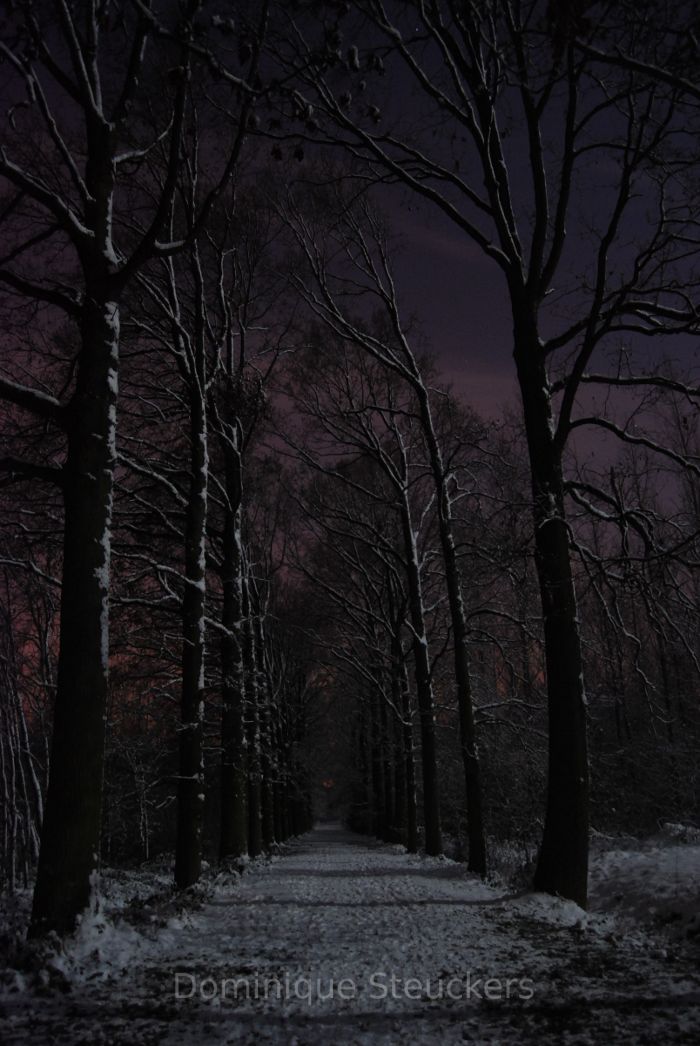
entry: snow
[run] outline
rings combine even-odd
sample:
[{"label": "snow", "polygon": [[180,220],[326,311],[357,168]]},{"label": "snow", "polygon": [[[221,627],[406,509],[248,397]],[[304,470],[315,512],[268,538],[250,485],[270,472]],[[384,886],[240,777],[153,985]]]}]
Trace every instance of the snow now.
[{"label": "snow", "polygon": [[673,939],[692,937],[700,941],[700,830],[667,823],[657,839],[650,840],[642,850],[612,849],[598,855],[593,862],[591,889],[591,897],[596,910],[614,914],[620,926],[648,925],[663,930]]},{"label": "snow", "polygon": [[105,473],[110,483],[110,489],[107,495],[105,526],[101,541],[102,563],[95,569],[94,573],[100,589],[100,635],[101,663],[104,674],[108,676],[109,666],[109,594],[111,551],[111,525],[113,505],[113,496],[111,492],[112,473],[116,459],[116,430],[117,424],[116,401],[118,393],[118,361],[120,329],[120,318],[118,301],[107,301],[104,305],[104,324],[111,331],[110,346],[110,363],[107,374],[107,380],[110,396],[107,414],[107,427],[106,438],[109,460]]},{"label": "snow", "polygon": [[106,677],[109,673],[109,604],[111,549],[111,532],[110,528],[111,514],[111,506],[107,514],[107,520],[101,542],[103,561],[101,565],[95,568],[94,573],[100,592],[100,657],[102,670]]},{"label": "snow", "polygon": [[[636,849],[604,847],[592,860],[592,910],[586,913],[570,902],[539,894],[514,895],[498,881],[484,883],[447,858],[425,858],[326,826],[282,848],[282,856],[237,863],[235,871],[210,872],[207,883],[184,896],[171,894],[166,873],[109,873],[103,880],[104,897],[96,909],[85,915],[76,934],[46,962],[42,977],[19,967],[7,973],[1,1002],[8,1044],[94,1042],[137,1046],[160,1042],[176,1045],[228,1043],[387,1043],[625,1043],[692,1042],[700,1022],[700,978],[697,965],[699,844],[668,835]],[[658,915],[683,905],[682,933]]]}]

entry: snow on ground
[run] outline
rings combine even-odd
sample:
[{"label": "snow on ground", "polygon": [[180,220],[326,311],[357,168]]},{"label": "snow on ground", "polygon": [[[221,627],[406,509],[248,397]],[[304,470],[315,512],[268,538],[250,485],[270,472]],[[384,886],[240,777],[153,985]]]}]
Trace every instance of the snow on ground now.
[{"label": "snow on ground", "polygon": [[[140,922],[91,913],[55,962],[53,976],[7,975],[0,1006],[5,1044],[84,1044],[203,1046],[227,1043],[318,1044],[471,1043],[490,1044],[698,1043],[700,1025],[700,984],[697,924],[699,847],[687,844],[638,852],[611,850],[596,857],[592,872],[593,912],[539,894],[510,895],[467,874],[463,866],[444,859],[419,857],[325,826],[293,843],[281,858],[255,863],[242,878],[224,875],[197,910],[169,910],[142,897]],[[658,918],[678,909],[678,919]]]},{"label": "snow on ground", "polygon": [[672,939],[700,939],[700,830],[666,823],[657,837],[651,839],[641,847],[609,849],[596,855],[592,863],[590,895],[592,907],[597,911],[614,913],[620,923],[631,927],[638,923],[665,930]]}]

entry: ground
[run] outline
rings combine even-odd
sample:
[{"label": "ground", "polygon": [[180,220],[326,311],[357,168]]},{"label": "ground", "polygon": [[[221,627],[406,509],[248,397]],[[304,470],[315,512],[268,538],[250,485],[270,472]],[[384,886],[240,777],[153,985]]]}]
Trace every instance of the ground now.
[{"label": "ground", "polygon": [[[337,826],[324,826],[286,847],[281,857],[252,864],[243,875],[218,876],[201,906],[164,919],[144,900],[122,914],[93,913],[59,954],[47,954],[44,969],[8,971],[0,1003],[4,1044],[79,1044],[203,1046],[227,1043],[321,1044],[468,1043],[697,1043],[700,1026],[700,982],[697,923],[700,847],[681,843],[638,853],[609,849],[596,860],[590,914],[572,904],[535,894],[515,895],[467,874],[463,866],[445,859],[420,857],[346,833]],[[650,888],[656,900],[656,910],[649,909]]]}]

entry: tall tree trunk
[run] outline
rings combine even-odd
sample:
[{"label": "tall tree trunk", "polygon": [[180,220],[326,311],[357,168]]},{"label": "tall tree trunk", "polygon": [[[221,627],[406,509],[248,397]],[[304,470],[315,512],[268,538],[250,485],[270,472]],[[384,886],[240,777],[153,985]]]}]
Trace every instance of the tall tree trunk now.
[{"label": "tall tree trunk", "polygon": [[369,727],[373,793],[373,808],[374,814],[371,826],[371,833],[378,838],[384,839],[386,827],[386,809],[384,804],[385,796],[384,766],[382,754],[382,744],[378,704],[381,699],[371,686],[367,694],[367,700],[369,711]]},{"label": "tall tree trunk", "polygon": [[251,857],[258,857],[262,851],[260,738],[258,679],[255,650],[255,628],[253,618],[255,611],[250,590],[250,582],[246,577],[243,588],[244,604],[243,650],[247,700],[246,705],[246,729],[248,760],[247,794],[248,816],[248,851]]},{"label": "tall tree trunk", "polygon": [[413,727],[410,688],[405,664],[401,661],[401,673],[403,760],[405,779],[407,820],[406,839],[407,850],[412,853],[418,852],[417,820],[416,783],[413,734]]},{"label": "tall tree trunk", "polygon": [[442,853],[442,835],[441,830],[433,695],[427,639],[425,628],[421,582],[415,536],[412,529],[407,491],[403,491],[401,515],[406,560],[410,615],[413,633],[413,648],[421,741],[421,758],[426,854],[435,855]]},{"label": "tall tree trunk", "polygon": [[394,756],[393,764],[394,774],[394,827],[398,836],[396,841],[406,843],[407,837],[407,792],[402,705],[401,668],[400,659],[402,654],[400,636],[394,635],[392,639],[391,687],[394,714],[393,748]]},{"label": "tall tree trunk", "polygon": [[221,571],[223,594],[222,623],[224,627],[221,643],[222,667],[222,723],[221,800],[219,853],[221,858],[242,856],[248,852],[247,769],[247,746],[245,728],[245,702],[242,636],[243,614],[241,522],[241,502],[242,486],[240,453],[225,439],[223,445],[227,502],[225,509],[223,559]]},{"label": "tall tree trunk", "polygon": [[451,501],[441,450],[434,428],[428,392],[421,382],[417,391],[436,492],[438,512],[438,527],[445,570],[449,609],[453,633],[454,667],[458,704],[461,755],[464,775],[467,812],[468,869],[484,877],[487,869],[480,768],[477,751],[468,647],[468,632],[461,588],[461,573],[454,540]]},{"label": "tall tree trunk", "polygon": [[261,817],[261,832],[263,849],[268,850],[275,841],[273,785],[275,758],[271,733],[272,718],[271,711],[272,693],[265,667],[265,637],[261,610],[255,617],[255,652],[260,732]]},{"label": "tall tree trunk", "polygon": [[88,905],[92,881],[99,862],[108,679],[110,547],[115,451],[119,337],[119,304],[105,293],[105,287],[97,281],[88,283],[83,315],[76,387],[68,419],[68,447],[64,473],[65,512],[59,655],[50,770],[29,936],[39,936],[53,930],[62,935],[74,929],[77,915]]},{"label": "tall tree trunk", "polygon": [[383,796],[383,833],[382,838],[386,841],[391,841],[392,830],[396,820],[395,797],[393,784],[392,749],[387,702],[383,693],[378,694],[379,709],[380,750],[382,766]]},{"label": "tall tree trunk", "polygon": [[175,866],[175,880],[178,888],[185,888],[197,881],[201,873],[202,832],[204,803],[204,775],[202,745],[204,706],[205,603],[206,575],[205,546],[206,533],[208,472],[206,406],[203,373],[191,377],[190,408],[191,412],[190,487],[186,512],[185,547],[185,583],[182,608],[182,625],[183,635],[181,716],[179,739],[178,809]]},{"label": "tall tree trunk", "polygon": [[40,784],[36,772],[22,698],[18,688],[21,670],[18,664],[13,623],[15,616],[7,575],[5,581],[4,605],[1,609],[0,635],[0,782],[2,786],[2,826],[3,838],[0,847],[0,888],[14,892],[18,876],[26,887],[31,869],[35,866],[39,850],[39,833],[42,817],[43,804]]},{"label": "tall tree trunk", "polygon": [[547,803],[543,837],[534,880],[536,889],[566,897],[585,907],[587,900],[589,788],[586,718],[580,635],[572,571],[569,535],[564,509],[564,493],[561,457],[553,432],[550,395],[539,338],[528,330],[527,320],[522,331],[516,326],[515,359],[520,383],[532,480],[536,565],[542,605],[547,681],[549,730]]},{"label": "tall tree trunk", "polygon": [[290,793],[292,785],[291,778],[291,742],[287,720],[287,706],[288,692],[286,685],[277,706],[277,720],[276,725],[277,745],[280,756],[280,768],[277,788],[280,828],[279,839],[286,840],[291,835],[290,818]]},{"label": "tall tree trunk", "polygon": [[359,786],[361,821],[361,832],[371,835],[374,831],[375,815],[375,795],[372,753],[372,744],[369,699],[366,695],[361,703],[359,711],[359,729],[358,733],[360,761],[360,779]]},{"label": "tall tree trunk", "polygon": [[273,742],[277,756],[273,786],[273,797],[274,837],[279,842],[284,842],[287,836],[285,820],[285,781],[286,753],[282,735],[281,712],[280,704],[283,696],[279,694],[272,710],[272,721],[271,725]]}]

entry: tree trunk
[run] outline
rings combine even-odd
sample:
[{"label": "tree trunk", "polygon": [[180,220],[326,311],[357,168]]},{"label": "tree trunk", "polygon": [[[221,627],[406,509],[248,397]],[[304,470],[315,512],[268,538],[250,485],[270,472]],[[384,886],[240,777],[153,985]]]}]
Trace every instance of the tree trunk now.
[{"label": "tree trunk", "polygon": [[548,699],[549,739],[547,803],[543,837],[534,882],[536,889],[565,897],[584,907],[587,902],[588,833],[589,796],[585,701],[580,636],[570,554],[569,534],[565,516],[561,455],[554,439],[550,395],[539,338],[520,333],[516,324],[515,356],[522,398],[532,479],[536,566],[542,603]]},{"label": "tree trunk", "polygon": [[383,795],[383,833],[382,838],[386,841],[392,841],[392,831],[396,820],[395,797],[393,783],[392,748],[387,702],[382,693],[378,694],[379,706],[380,748],[382,765]]},{"label": "tree trunk", "polygon": [[50,768],[30,931],[33,938],[53,931],[63,935],[74,929],[77,915],[88,905],[93,877],[99,861],[104,762],[106,705],[108,687],[110,543],[115,452],[119,333],[119,306],[97,287],[89,284],[84,309],[76,389],[70,408],[67,457],[64,469],[65,512],[59,658]]},{"label": "tree trunk", "polygon": [[402,655],[400,637],[394,634],[392,640],[391,688],[394,711],[393,749],[394,791],[394,827],[398,837],[396,841],[406,844],[407,836],[407,792],[402,705],[401,668],[400,659]]},{"label": "tree trunk", "polygon": [[410,614],[413,631],[413,647],[417,696],[421,737],[421,758],[426,854],[437,855],[442,853],[442,836],[441,831],[433,696],[427,640],[425,629],[420,573],[415,538],[412,530],[406,492],[404,492],[401,514],[407,569]]},{"label": "tree trunk", "polygon": [[253,620],[254,608],[249,589],[249,583],[246,579],[243,586],[244,604],[243,650],[247,697],[246,712],[246,730],[248,757],[247,797],[248,815],[248,851],[251,857],[259,856],[262,851],[260,739],[258,680],[256,666],[254,624]]},{"label": "tree trunk", "polygon": [[255,617],[255,657],[258,684],[257,688],[260,736],[261,816],[262,847],[268,851],[275,841],[273,787],[275,760],[271,728],[272,724],[272,695],[268,677],[265,667],[265,637],[261,611]]},{"label": "tree trunk", "polygon": [[181,716],[179,742],[178,813],[175,865],[175,882],[179,888],[186,888],[198,880],[201,873],[202,830],[204,803],[204,774],[202,750],[202,735],[204,708],[205,597],[206,581],[205,547],[207,512],[207,489],[208,481],[206,413],[203,375],[193,376],[190,398],[191,420],[191,439],[190,488],[186,513],[185,548],[185,583],[182,608],[183,638]]},{"label": "tree trunk", "polygon": [[223,590],[222,623],[225,629],[221,642],[222,670],[222,753],[221,772],[220,857],[238,857],[248,853],[247,768],[247,757],[245,727],[245,701],[242,638],[243,594],[242,589],[241,506],[241,464],[239,452],[224,441],[226,491],[228,502],[225,508],[223,559],[221,574]]},{"label": "tree trunk", "polygon": [[441,451],[434,429],[427,390],[421,385],[417,390],[436,492],[438,511],[438,525],[446,576],[446,583],[454,643],[454,668],[458,702],[460,743],[464,776],[467,813],[468,869],[484,877],[487,869],[480,769],[476,742],[468,646],[468,633],[461,589],[461,574],[454,541],[451,502]]},{"label": "tree trunk", "polygon": [[369,699],[366,695],[362,700],[358,712],[358,742],[359,764],[359,779],[357,789],[357,807],[359,815],[355,829],[365,834],[372,834],[375,817],[373,771],[371,745],[371,727],[369,711]]},{"label": "tree trunk", "polygon": [[407,820],[406,845],[408,851],[414,853],[418,851],[416,786],[411,699],[408,677],[405,664],[401,663],[401,670],[403,760],[405,779]]},{"label": "tree trunk", "polygon": [[284,706],[286,695],[285,689],[280,696],[275,708],[274,730],[277,750],[279,755],[278,770],[275,786],[275,836],[280,841],[285,841],[289,836],[289,790],[291,786],[289,775],[290,750],[285,728]]},{"label": "tree trunk", "polygon": [[385,792],[384,769],[381,746],[382,745],[380,728],[378,702],[379,698],[372,686],[368,691],[367,698],[369,710],[370,744],[373,790],[373,805],[374,815],[371,827],[371,833],[378,838],[385,839],[386,812],[384,804]]}]

